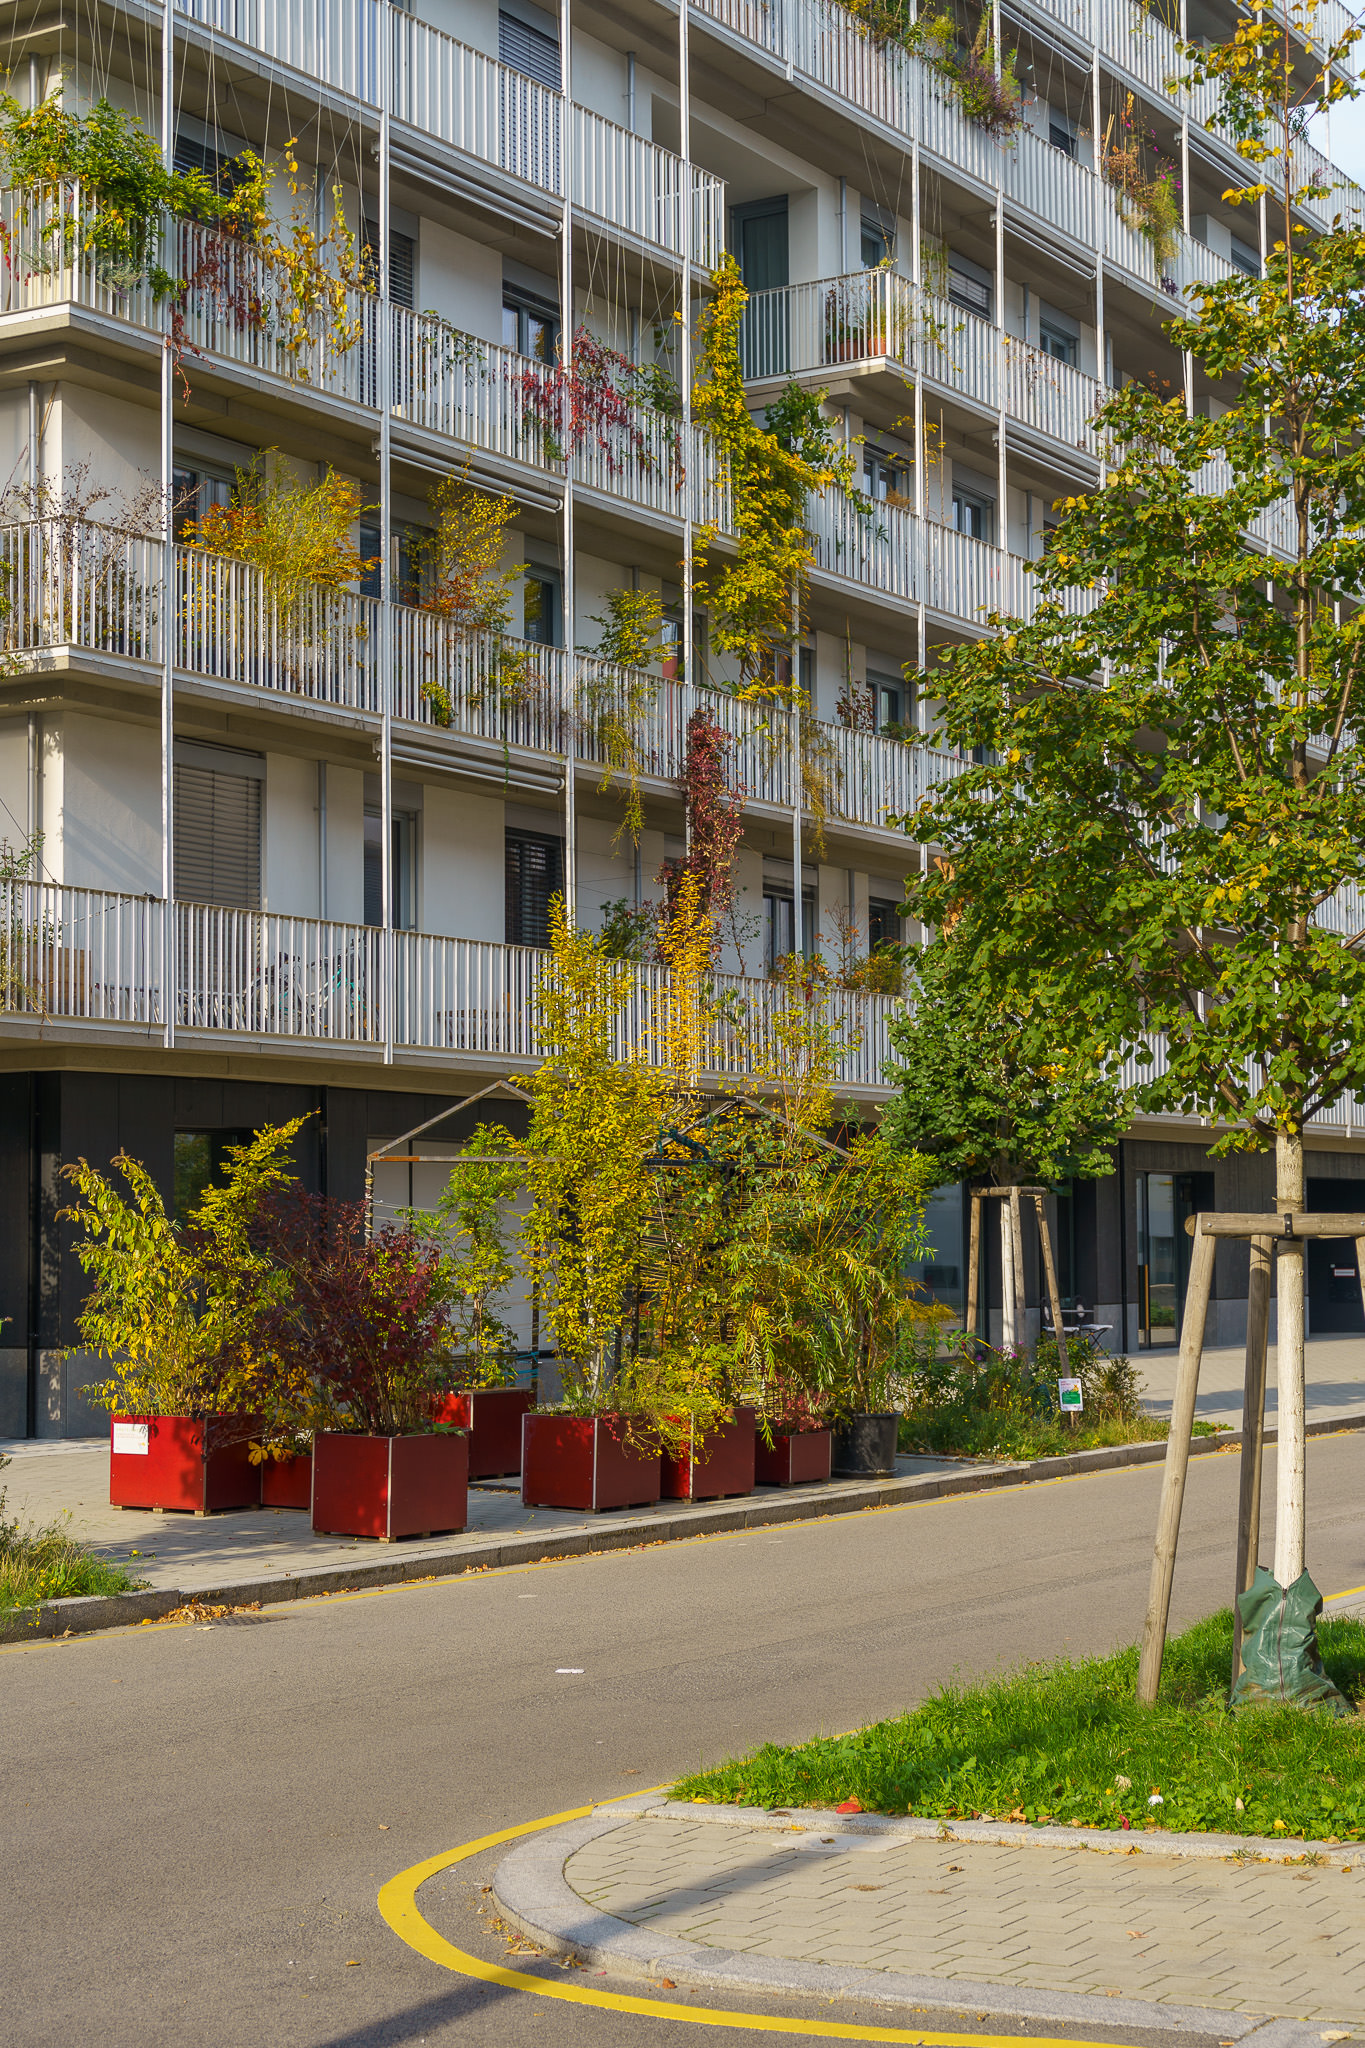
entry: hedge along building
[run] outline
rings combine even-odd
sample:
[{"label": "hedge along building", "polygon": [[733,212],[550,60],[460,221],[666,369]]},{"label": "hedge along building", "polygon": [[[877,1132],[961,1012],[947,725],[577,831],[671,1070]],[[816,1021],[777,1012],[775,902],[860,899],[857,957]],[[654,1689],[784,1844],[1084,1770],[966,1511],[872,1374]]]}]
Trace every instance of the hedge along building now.
[{"label": "hedge along building", "polygon": [[[1172,77],[1177,33],[1226,34],[1231,6],[1175,17],[1119,0],[1015,1],[916,53],[829,0],[541,10],[529,0],[132,6],[99,0],[80,23],[7,10],[6,57],[20,112],[53,100],[82,117],[104,97],[158,140],[169,165],[230,193],[244,149],[278,168],[254,240],[225,243],[205,218],[167,219],[137,259],[102,233],[99,170],[0,195],[0,466],[7,477],[0,766],[5,836],[36,848],[25,877],[5,885],[0,1433],[78,1434],[94,1427],[70,1344],[80,1279],[57,1213],[62,1162],[134,1151],[182,1203],[236,1133],[313,1108],[301,1169],[313,1184],[358,1196],[369,1148],[535,1057],[535,983],[555,891],[592,927],[656,894],[660,862],[681,852],[687,718],[704,706],[730,737],[726,772],[745,798],[724,969],[735,997],[708,1056],[717,1083],[746,1071],[776,957],[907,937],[897,913],[906,864],[928,857],[889,822],[961,764],[933,743],[935,651],[1030,603],[1025,563],[1044,548],[1052,501],[1098,475],[1091,416],[1103,391],[1133,376],[1185,377],[1160,322],[1195,280],[1260,265],[1263,225],[1223,203],[1237,163]],[[706,528],[723,562],[735,546],[719,454],[688,403],[698,327],[727,247],[750,291],[738,345],[755,412],[793,381],[814,391],[874,510],[831,487],[809,501],[810,567],[791,645],[772,676],[809,693],[805,736],[787,702],[740,702],[714,610],[681,568]],[[1106,1179],[1057,1201],[1061,1283],[1133,1344],[1174,1334],[1187,1209],[1269,1205],[1268,1166],[1210,1162],[1197,1124],[1135,1129]],[[356,486],[358,581],[281,592],[251,564],[194,544],[187,524],[231,503],[234,471],[259,459],[272,489],[336,474]],[[432,486],[451,476],[512,501],[493,564],[515,572],[501,649],[431,605]],[[852,1044],[840,1087],[876,1106],[894,995],[835,989]],[[1365,1207],[1352,1105],[1311,1137],[1309,1200]],[[960,1307],[966,1270],[962,1190],[935,1198],[924,1279]],[[613,592],[657,597],[658,626],[632,666],[592,654]],[[1215,1334],[1239,1336],[1246,1276],[1235,1245],[1219,1251]],[[1324,1270],[1310,1294],[1313,1328],[1359,1314],[1353,1283]],[[440,1168],[381,1167],[380,1205],[431,1198]],[[1167,219],[1112,167],[1119,143],[1174,197]],[[992,43],[1021,82],[985,87],[962,51]],[[597,345],[658,381],[590,371]],[[619,833],[628,784],[641,804],[639,838]],[[357,243],[329,234],[334,187]],[[986,1276],[998,1331],[998,1249]],[[575,335],[574,378],[553,369]]]}]

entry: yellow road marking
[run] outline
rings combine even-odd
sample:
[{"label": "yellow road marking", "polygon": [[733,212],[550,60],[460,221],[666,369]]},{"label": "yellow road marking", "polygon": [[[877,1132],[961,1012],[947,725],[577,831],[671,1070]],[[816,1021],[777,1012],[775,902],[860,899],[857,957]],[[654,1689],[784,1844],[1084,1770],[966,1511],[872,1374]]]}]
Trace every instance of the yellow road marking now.
[{"label": "yellow road marking", "polygon": [[[583,1985],[547,1981],[486,1961],[455,1946],[436,1931],[417,1909],[416,1892],[433,1876],[484,1851],[517,1838],[588,1816],[595,1810],[590,1804],[491,1833],[413,1866],[391,1878],[380,1890],[377,1903],[384,1920],[405,1943],[438,1966],[498,1986],[579,2006],[628,2013],[687,2024],[846,2041],[915,2044],[917,2048],[1019,2048],[1019,2035],[963,2034],[916,2028],[889,2028],[688,2005],[650,1997],[592,1989]],[[1029,2035],[1029,2048],[1107,2048],[1111,2045]]]}]

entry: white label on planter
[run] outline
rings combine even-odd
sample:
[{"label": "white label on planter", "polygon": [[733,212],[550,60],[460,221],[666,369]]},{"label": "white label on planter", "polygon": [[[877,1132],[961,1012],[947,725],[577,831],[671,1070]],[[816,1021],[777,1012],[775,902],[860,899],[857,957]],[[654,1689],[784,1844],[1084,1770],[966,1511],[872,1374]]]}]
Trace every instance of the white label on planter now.
[{"label": "white label on planter", "polygon": [[149,1455],[149,1425],[145,1422],[123,1422],[115,1421],[112,1426],[112,1450],[115,1455]]},{"label": "white label on planter", "polygon": [[1076,1378],[1058,1380],[1059,1404],[1063,1411],[1080,1412],[1083,1407],[1081,1382]]}]

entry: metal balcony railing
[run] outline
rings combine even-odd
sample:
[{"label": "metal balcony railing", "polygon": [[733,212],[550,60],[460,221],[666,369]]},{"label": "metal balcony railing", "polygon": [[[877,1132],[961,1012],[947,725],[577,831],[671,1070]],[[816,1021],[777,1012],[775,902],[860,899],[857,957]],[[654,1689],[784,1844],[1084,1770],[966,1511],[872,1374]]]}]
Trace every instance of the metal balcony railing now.
[{"label": "metal balcony railing", "polygon": [[[177,903],[170,921],[171,971],[166,966],[166,923],[159,899],[53,884],[13,883],[0,886],[0,1021],[12,1030],[17,1023],[158,1027],[170,1017],[179,1031],[376,1048],[390,1040],[400,1052],[484,1056],[528,1066],[544,1056],[539,1036],[540,986],[549,956],[527,948],[213,905]],[[715,1082],[771,1067],[778,1051],[774,1025],[791,1000],[778,983],[719,973],[709,978],[704,1001],[702,1076]],[[845,1049],[837,1077],[842,1085],[879,1091],[890,1052],[889,1029],[899,999],[830,987],[824,1012]],[[616,1028],[616,1056],[658,1059],[667,976],[659,967],[636,966]]]},{"label": "metal balcony railing", "polygon": [[[180,12],[227,38],[368,104],[377,104],[380,92],[380,38],[391,36],[392,117],[420,135],[433,137],[553,197],[564,198],[564,96],[448,34],[404,8],[373,0],[236,0],[176,0]],[[684,216],[682,164],[677,155],[575,103],[572,110],[573,202],[586,216],[674,254],[682,253]],[[724,245],[724,181],[692,166],[690,249],[694,263],[713,269]]]}]

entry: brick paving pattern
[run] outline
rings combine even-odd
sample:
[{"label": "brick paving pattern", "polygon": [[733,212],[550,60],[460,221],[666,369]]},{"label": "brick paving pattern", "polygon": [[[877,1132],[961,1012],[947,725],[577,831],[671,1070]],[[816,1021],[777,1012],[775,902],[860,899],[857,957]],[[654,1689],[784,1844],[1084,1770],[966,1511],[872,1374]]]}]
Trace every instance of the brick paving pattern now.
[{"label": "brick paving pattern", "polygon": [[671,1937],[776,1958],[1082,1993],[1098,1993],[1355,2025],[1365,2020],[1365,1858],[1353,1869],[1165,1857],[1150,1850],[1105,1852],[847,1835],[823,1838],[807,1828],[785,1832],[642,1818],[600,1838],[569,1858],[564,1877],[579,1895],[598,1909]]}]

